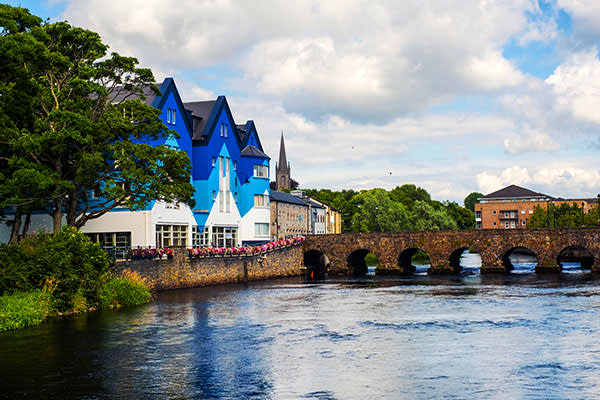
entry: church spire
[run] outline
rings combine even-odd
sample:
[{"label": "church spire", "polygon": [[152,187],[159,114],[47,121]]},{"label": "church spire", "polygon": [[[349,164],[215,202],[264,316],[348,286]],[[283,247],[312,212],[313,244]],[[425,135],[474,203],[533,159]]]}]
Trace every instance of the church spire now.
[{"label": "church spire", "polygon": [[284,170],[288,168],[288,164],[286,155],[285,146],[284,142],[283,131],[281,133],[280,146],[279,159],[278,168]]},{"label": "church spire", "polygon": [[279,158],[279,162],[276,166],[276,184],[277,190],[286,189],[290,189],[291,183],[290,166],[287,160],[284,141],[283,132],[282,130],[281,135],[280,149]]}]

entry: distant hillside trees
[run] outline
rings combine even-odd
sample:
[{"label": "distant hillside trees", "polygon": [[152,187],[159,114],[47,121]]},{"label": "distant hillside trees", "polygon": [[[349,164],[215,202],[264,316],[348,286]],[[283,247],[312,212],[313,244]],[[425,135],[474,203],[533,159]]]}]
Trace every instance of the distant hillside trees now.
[{"label": "distant hillside trees", "polygon": [[412,184],[407,184],[395,188],[389,191],[380,188],[358,191],[351,190],[333,191],[326,189],[317,190],[313,189],[305,190],[307,195],[324,202],[339,210],[342,214],[344,232],[368,232],[438,230],[473,229],[475,224],[473,211],[452,202],[447,201],[443,202],[432,200],[430,194],[424,189]]}]

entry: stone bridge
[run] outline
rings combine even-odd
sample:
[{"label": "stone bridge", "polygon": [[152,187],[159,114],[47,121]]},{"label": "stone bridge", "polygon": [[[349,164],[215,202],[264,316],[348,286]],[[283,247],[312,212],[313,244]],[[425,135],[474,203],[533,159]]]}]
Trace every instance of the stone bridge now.
[{"label": "stone bridge", "polygon": [[415,267],[411,265],[412,257],[419,249],[428,254],[430,262],[429,274],[452,274],[460,272],[460,258],[463,252],[468,249],[481,254],[481,273],[505,273],[512,269],[510,255],[516,252],[537,256],[536,272],[560,272],[564,261],[579,261],[582,267],[600,272],[600,228],[570,228],[568,229],[533,229],[446,231],[362,233],[319,235],[308,236],[304,245],[304,262],[306,266],[315,266],[327,264],[327,272],[331,274],[360,274],[366,272],[365,255],[372,251],[379,260],[378,273],[411,273]]}]

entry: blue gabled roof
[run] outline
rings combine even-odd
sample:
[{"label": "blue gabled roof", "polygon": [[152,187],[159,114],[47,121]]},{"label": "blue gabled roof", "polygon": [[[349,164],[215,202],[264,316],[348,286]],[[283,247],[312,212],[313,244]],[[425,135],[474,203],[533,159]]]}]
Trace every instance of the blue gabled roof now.
[{"label": "blue gabled roof", "polygon": [[202,119],[200,133],[197,128],[194,130],[193,139],[196,144],[203,145],[209,143],[222,110],[224,110],[228,118],[231,122],[232,130],[240,149],[243,149],[239,135],[237,131],[235,122],[225,96],[218,96],[217,101],[199,102],[194,102],[184,103],[184,105],[192,114],[192,116]]},{"label": "blue gabled roof", "polygon": [[152,106],[160,110],[163,108],[164,104],[168,98],[170,93],[172,93],[175,100],[185,123],[187,129],[191,136],[192,133],[192,120],[189,113],[185,112],[185,108],[175,84],[174,79],[168,76],[163,82],[160,87],[161,96],[155,96],[152,102]]}]

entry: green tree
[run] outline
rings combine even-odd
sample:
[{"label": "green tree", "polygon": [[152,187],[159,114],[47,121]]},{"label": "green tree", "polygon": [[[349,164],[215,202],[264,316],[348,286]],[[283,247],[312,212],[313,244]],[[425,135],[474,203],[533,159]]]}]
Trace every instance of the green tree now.
[{"label": "green tree", "polygon": [[472,211],[474,211],[474,205],[479,202],[478,201],[479,198],[483,197],[483,194],[478,192],[471,192],[464,200],[464,207]]},{"label": "green tree", "polygon": [[468,208],[462,207],[457,204],[453,202],[449,202],[446,206],[446,211],[449,216],[453,218],[457,225],[459,229],[473,229],[475,226],[475,221],[474,212]]},{"label": "green tree", "polygon": [[389,232],[407,230],[409,225],[409,215],[405,207],[401,204],[392,201],[387,191],[383,189],[372,189],[372,190],[364,192],[359,195],[362,201],[360,205],[359,210],[352,218],[352,230],[355,232]]},{"label": "green tree", "polygon": [[[4,162],[13,169],[3,169],[11,175],[4,177],[7,183],[13,178],[24,175],[44,182],[43,190],[34,193],[36,199],[45,199],[47,212],[53,217],[55,233],[59,231],[64,215],[68,225],[79,227],[115,208],[125,206],[135,210],[145,207],[150,201],[158,199],[192,204],[193,187],[190,183],[190,161],[186,154],[157,143],[177,133],[168,130],[159,118],[159,111],[143,101],[148,91],[158,94],[158,89],[152,84],[154,77],[149,69],[139,68],[137,59],[113,53],[107,57],[107,48],[97,33],[60,22],[34,27],[28,31],[14,33],[10,13],[14,9],[4,7],[0,21],[10,28],[0,41],[1,48],[9,50],[26,61],[21,67],[15,62],[12,68],[18,74],[24,71],[34,96],[29,109],[23,111],[22,115],[28,115],[33,119],[15,123],[14,116],[6,116],[16,125],[15,134],[7,142],[10,158]],[[1,77],[0,88],[10,86],[10,82]],[[32,46],[36,48],[35,54],[30,54]],[[11,201],[5,198],[2,203]]]},{"label": "green tree", "polygon": [[413,184],[406,184],[399,187],[393,188],[390,193],[391,200],[404,204],[408,209],[412,209],[413,205],[415,201],[421,201],[430,202],[431,198],[428,192],[424,189]]},{"label": "green tree", "polygon": [[412,223],[411,230],[421,231],[428,230],[454,230],[459,228],[455,220],[451,217],[443,210],[437,210],[427,202],[417,200],[414,204],[412,212],[411,225]]}]

